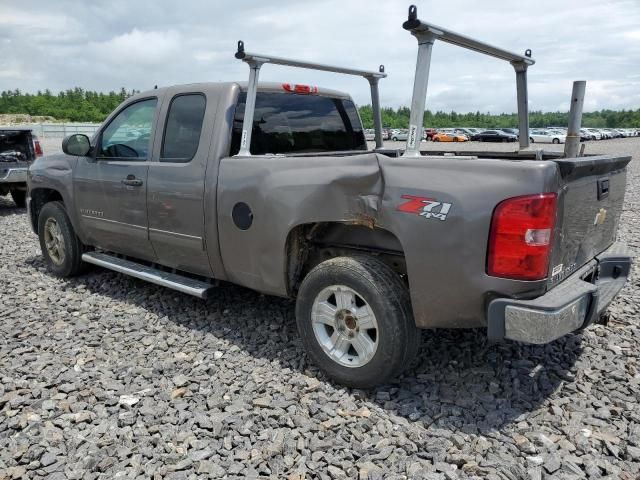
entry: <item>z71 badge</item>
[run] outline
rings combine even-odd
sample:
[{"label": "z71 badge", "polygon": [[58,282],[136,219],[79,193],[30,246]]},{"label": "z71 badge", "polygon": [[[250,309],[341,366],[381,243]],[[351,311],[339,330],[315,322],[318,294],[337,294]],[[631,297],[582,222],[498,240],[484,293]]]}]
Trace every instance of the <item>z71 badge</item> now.
[{"label": "z71 badge", "polygon": [[451,203],[440,202],[433,198],[408,195],[402,195],[401,198],[407,200],[406,202],[398,206],[396,210],[403,212],[418,215],[428,219],[433,218],[443,221],[445,221],[452,205]]}]

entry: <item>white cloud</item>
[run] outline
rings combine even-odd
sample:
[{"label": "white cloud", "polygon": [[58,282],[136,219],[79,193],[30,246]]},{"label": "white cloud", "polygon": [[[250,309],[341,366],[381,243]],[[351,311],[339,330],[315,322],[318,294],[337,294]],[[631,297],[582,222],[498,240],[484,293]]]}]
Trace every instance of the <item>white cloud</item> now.
[{"label": "white cloud", "polygon": [[[311,2],[284,0],[274,3],[252,0],[242,2],[182,0],[177,8],[171,0],[98,0],[89,3],[78,0],[32,0],[16,8],[3,5],[0,20],[0,70],[0,89],[56,90],[78,86],[88,89],[115,90],[121,87],[143,89],[158,85],[204,81],[246,80],[249,69],[233,57],[238,39],[244,40],[249,51],[374,70],[383,62],[390,77],[380,82],[382,105],[396,107],[410,103],[417,44],[414,38],[401,28],[410,2],[403,0],[376,2],[361,0],[318,0]],[[498,0],[480,5],[474,0],[451,0],[447,3],[418,2],[419,17],[519,53],[530,47],[537,62],[529,71],[531,109],[550,110],[567,108],[572,80],[587,79],[586,108],[640,108],[639,86],[640,72],[640,3],[636,0],[539,0],[535,3]],[[515,110],[515,74],[508,64],[437,42],[434,52],[426,108],[438,110],[510,112]],[[363,79],[266,65],[260,79],[320,85],[351,92],[358,103],[369,103],[369,87]]]},{"label": "white cloud", "polygon": [[116,36],[106,41],[100,42],[90,42],[87,48],[89,56],[97,62],[108,62],[115,67],[130,65],[158,66],[171,64],[175,57],[183,53],[180,34],[174,30],[162,31],[141,31],[135,28],[130,32]]}]

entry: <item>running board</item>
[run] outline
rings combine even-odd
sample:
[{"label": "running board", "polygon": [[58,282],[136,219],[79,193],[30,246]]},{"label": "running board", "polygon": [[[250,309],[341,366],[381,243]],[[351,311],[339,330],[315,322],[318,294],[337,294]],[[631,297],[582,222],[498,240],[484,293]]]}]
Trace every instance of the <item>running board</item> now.
[{"label": "running board", "polygon": [[82,261],[96,265],[162,286],[204,299],[207,298],[209,291],[213,286],[212,284],[177,274],[167,272],[108,254],[96,252],[90,252],[82,254]]}]

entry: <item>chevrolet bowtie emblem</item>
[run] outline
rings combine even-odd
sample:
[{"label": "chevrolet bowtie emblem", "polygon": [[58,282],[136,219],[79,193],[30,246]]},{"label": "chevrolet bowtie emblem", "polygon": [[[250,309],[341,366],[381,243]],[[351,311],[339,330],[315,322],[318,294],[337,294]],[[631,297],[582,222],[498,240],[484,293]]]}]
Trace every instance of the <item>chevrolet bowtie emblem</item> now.
[{"label": "chevrolet bowtie emblem", "polygon": [[603,208],[602,207],[596,215],[594,221],[594,225],[601,225],[605,222],[607,214],[607,210]]}]

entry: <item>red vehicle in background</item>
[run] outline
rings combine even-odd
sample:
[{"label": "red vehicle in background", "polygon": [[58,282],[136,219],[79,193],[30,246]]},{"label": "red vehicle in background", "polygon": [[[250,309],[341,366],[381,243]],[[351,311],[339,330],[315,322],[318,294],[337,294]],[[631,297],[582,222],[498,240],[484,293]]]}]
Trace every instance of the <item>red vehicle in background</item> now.
[{"label": "red vehicle in background", "polygon": [[433,141],[433,136],[437,134],[437,130],[432,128],[425,128],[423,131],[423,138],[428,141],[430,140]]}]

